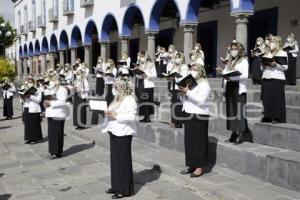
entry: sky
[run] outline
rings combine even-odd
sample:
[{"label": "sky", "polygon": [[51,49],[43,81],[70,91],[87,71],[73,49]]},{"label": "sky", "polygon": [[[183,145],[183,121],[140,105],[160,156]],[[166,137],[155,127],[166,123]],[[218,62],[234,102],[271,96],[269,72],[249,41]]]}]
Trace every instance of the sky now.
[{"label": "sky", "polygon": [[0,0],[0,14],[2,17],[3,15],[5,19],[10,21],[11,24],[14,25],[14,3],[10,0]]}]

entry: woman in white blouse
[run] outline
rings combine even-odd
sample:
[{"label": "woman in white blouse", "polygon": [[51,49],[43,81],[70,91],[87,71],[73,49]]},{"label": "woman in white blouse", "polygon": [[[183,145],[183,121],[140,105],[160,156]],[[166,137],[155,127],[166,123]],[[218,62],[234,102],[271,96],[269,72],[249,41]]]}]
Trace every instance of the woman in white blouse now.
[{"label": "woman in white blouse", "polygon": [[46,109],[45,114],[48,119],[48,137],[49,149],[49,153],[57,158],[61,157],[63,152],[64,138],[64,128],[65,120],[68,114],[67,105],[68,92],[66,88],[60,85],[59,77],[52,77],[49,83],[49,86],[45,92],[45,95],[51,97],[44,101],[44,105]]},{"label": "woman in white blouse", "polygon": [[131,145],[132,141],[132,137],[136,132],[136,127],[135,120],[137,112],[137,106],[136,99],[134,95],[134,87],[130,81],[118,78],[115,82],[114,85],[115,96],[114,100],[109,107],[106,113],[106,117],[104,121],[103,130],[104,133],[109,133],[110,137],[111,161],[111,188],[105,192],[111,194],[113,194],[112,198],[117,199],[133,195],[134,191],[133,173],[132,164]]},{"label": "woman in white blouse", "polygon": [[198,84],[196,87],[190,90],[188,86],[184,88],[182,86],[180,89],[180,98],[183,103],[183,109],[185,118],[184,122],[185,142],[185,151],[186,163],[187,169],[180,172],[182,174],[190,174],[190,177],[193,178],[199,177],[204,174],[204,169],[202,169],[208,165],[208,134],[209,112],[209,107],[207,103],[211,90],[210,86],[206,78],[206,73],[203,65],[198,64],[194,64],[190,71],[191,74]]},{"label": "woman in white blouse", "polygon": [[131,59],[128,55],[127,53],[122,53],[122,57],[120,61],[118,62],[123,63],[124,63],[124,64],[119,65],[118,70],[118,75],[125,78],[128,78],[130,73],[129,74],[129,70],[131,63]]},{"label": "woman in white blouse", "polygon": [[299,52],[299,48],[298,43],[293,33],[290,33],[288,36],[283,48],[288,54],[288,68],[286,71],[286,83],[290,85],[296,85],[296,75],[297,57]]},{"label": "woman in white blouse", "polygon": [[139,69],[145,72],[145,74],[136,76],[137,80],[136,81],[136,94],[138,99],[139,107],[139,116],[143,116],[144,118],[139,122],[148,123],[151,121],[150,116],[154,114],[154,88],[155,86],[153,78],[156,78],[157,76],[156,72],[156,68],[149,55],[147,51],[141,51],[140,54],[139,65]]},{"label": "woman in white blouse", "polygon": [[[21,100],[23,104],[23,116],[25,129],[25,138],[24,138],[27,144],[32,143],[36,143],[43,139],[41,125],[41,120],[40,116],[41,110],[40,103],[42,100],[42,93],[37,87],[37,91],[34,94],[30,95],[23,96],[22,95]],[[35,85],[34,80],[32,76],[27,77],[26,86],[28,88],[35,87]]]},{"label": "woman in white blouse", "polygon": [[105,74],[104,78],[106,87],[106,95],[105,99],[107,102],[109,106],[111,102],[112,102],[114,97],[113,92],[113,85],[117,75],[117,69],[116,69],[114,61],[112,59],[108,59],[107,62],[106,64],[105,62],[105,71],[104,69]]},{"label": "woman in white blouse", "polygon": [[[285,91],[285,81],[286,79],[284,71],[288,70],[288,62],[287,64],[288,57],[286,52],[282,50],[281,45],[281,38],[277,36],[273,36],[270,41],[270,48],[262,58],[269,58],[274,60],[268,63],[262,63],[263,76],[262,85],[262,89],[261,96],[264,109],[264,116],[262,122],[282,123],[286,123],[286,114]],[[278,63],[279,61],[275,58],[283,58],[283,63]]]},{"label": "woman in white blouse", "polygon": [[222,71],[223,74],[234,71],[237,71],[241,74],[237,76],[224,76],[224,82],[223,86],[226,100],[226,108],[227,126],[227,130],[232,131],[231,137],[225,141],[230,143],[239,144],[244,141],[243,133],[247,130],[247,122],[244,110],[246,103],[246,96],[247,90],[246,88],[248,76],[249,63],[244,48],[242,44],[238,42],[232,42],[229,51],[230,53],[228,61],[224,69],[219,68],[216,70]]},{"label": "woman in white blouse", "polygon": [[103,58],[101,56],[97,58],[99,59],[98,60],[97,65],[95,69],[96,77],[96,95],[101,96],[103,95],[104,91],[104,86],[105,88],[104,81],[104,75],[103,77],[104,69],[104,63],[105,63]]},{"label": "woman in white blouse", "polygon": [[16,91],[15,84],[8,79],[7,78],[3,84],[8,86],[8,88],[3,88],[3,116],[6,117],[6,120],[11,120],[13,115],[14,115],[13,110],[13,98]]}]

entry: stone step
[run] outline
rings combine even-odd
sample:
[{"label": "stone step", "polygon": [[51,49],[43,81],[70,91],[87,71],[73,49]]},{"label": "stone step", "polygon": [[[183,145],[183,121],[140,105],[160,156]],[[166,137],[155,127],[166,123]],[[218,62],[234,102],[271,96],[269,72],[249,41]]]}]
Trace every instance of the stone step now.
[{"label": "stone step", "polygon": [[292,150],[296,151],[300,151],[300,125],[292,124],[280,124],[260,123],[255,123],[253,131],[253,141],[256,143],[263,144],[276,147]]},{"label": "stone step", "polygon": [[[292,190],[300,191],[300,177],[299,173],[300,167],[300,152],[278,148],[260,144],[246,143],[239,145],[226,144],[224,141],[226,137],[215,134],[210,134],[209,141],[209,157],[210,161],[219,165],[236,171],[245,174],[258,178],[270,183]],[[184,152],[184,136],[183,129],[173,129],[162,123],[155,123],[143,124],[137,123],[138,129],[137,137],[144,140],[175,151]]]}]

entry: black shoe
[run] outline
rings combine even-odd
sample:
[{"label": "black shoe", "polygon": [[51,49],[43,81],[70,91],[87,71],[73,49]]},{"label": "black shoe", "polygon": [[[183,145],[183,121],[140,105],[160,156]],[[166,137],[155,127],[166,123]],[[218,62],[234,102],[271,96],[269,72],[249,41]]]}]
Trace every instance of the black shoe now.
[{"label": "black shoe", "polygon": [[185,175],[193,173],[195,170],[194,168],[188,168],[188,169],[180,171],[180,174]]},{"label": "black shoe", "polygon": [[182,128],[183,127],[182,124],[175,124],[174,128]]},{"label": "black shoe", "polygon": [[56,159],[57,158],[61,158],[63,156],[60,154],[55,154]]},{"label": "black shoe", "polygon": [[242,144],[244,141],[243,133],[239,133],[237,140],[234,142],[235,145]]},{"label": "black shoe", "polygon": [[79,126],[75,128],[77,129],[75,130],[82,130],[86,128]]},{"label": "black shoe", "polygon": [[197,178],[203,175],[204,173],[203,171],[202,173],[198,175],[198,174],[191,173],[190,176],[192,178]]},{"label": "black shoe", "polygon": [[12,117],[8,117],[7,120],[12,120],[13,118]]},{"label": "black shoe", "polygon": [[114,189],[111,188],[107,190],[106,193],[107,194],[115,194],[116,192],[112,190]]},{"label": "black shoe", "polygon": [[112,196],[112,199],[120,199],[125,197],[129,197],[127,196],[125,196],[120,194],[116,194]]},{"label": "black shoe", "polygon": [[233,143],[237,140],[238,136],[239,135],[235,132],[232,132],[231,137],[228,139],[224,141],[227,143]]},{"label": "black shoe", "polygon": [[271,123],[274,124],[282,123],[281,122],[281,120],[277,119],[273,119]]},{"label": "black shoe", "polygon": [[28,140],[30,141],[26,141],[25,144],[29,144],[33,141]]},{"label": "black shoe", "polygon": [[261,123],[268,123],[272,122],[272,119],[270,118],[264,117],[261,119]]}]

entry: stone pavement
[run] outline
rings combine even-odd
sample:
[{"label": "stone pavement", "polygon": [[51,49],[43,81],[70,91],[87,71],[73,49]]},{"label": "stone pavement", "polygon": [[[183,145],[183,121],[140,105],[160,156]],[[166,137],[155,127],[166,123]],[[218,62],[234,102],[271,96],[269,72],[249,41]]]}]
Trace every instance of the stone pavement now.
[{"label": "stone pavement", "polygon": [[[64,158],[53,160],[48,159],[47,138],[41,143],[33,145],[25,145],[23,139],[23,125],[20,117],[11,121],[0,121],[0,199],[25,200],[50,200],[54,199],[61,200],[82,200],[95,199],[99,200],[112,199],[104,192],[109,186],[110,179],[109,160],[109,141],[107,135],[100,133],[100,129],[96,127],[80,131],[75,131],[68,120],[66,127],[65,136]],[[201,199],[210,200],[300,200],[300,193],[284,189],[222,167],[212,166],[211,172],[198,179],[193,179],[177,174],[184,166],[184,155],[135,138],[133,144],[133,153],[135,177],[135,185],[136,195],[127,199],[149,200],[156,199],[185,200]],[[43,120],[43,135],[47,136],[47,122]],[[16,116],[20,116],[20,111],[16,110]]]}]

